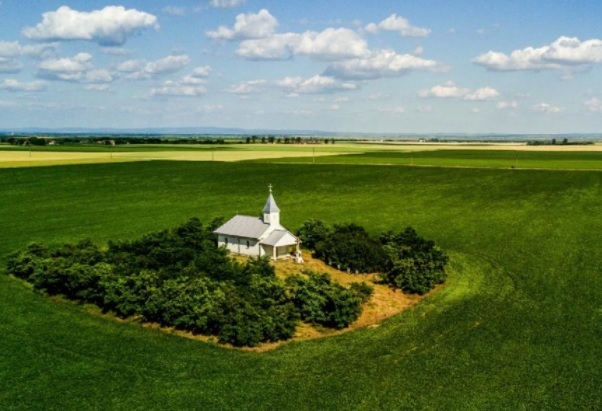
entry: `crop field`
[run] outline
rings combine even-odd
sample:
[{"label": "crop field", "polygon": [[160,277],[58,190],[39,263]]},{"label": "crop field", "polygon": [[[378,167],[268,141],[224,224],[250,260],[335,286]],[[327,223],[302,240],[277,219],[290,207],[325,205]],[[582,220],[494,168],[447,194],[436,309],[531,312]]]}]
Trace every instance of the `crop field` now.
[{"label": "crop field", "polygon": [[442,149],[419,151],[374,151],[366,153],[353,153],[343,156],[321,156],[315,159],[310,157],[300,158],[296,157],[275,159],[270,161],[279,162],[312,162],[324,164],[363,164],[452,167],[549,169],[602,170],[602,151],[538,151],[516,150],[493,150],[448,148]]},{"label": "crop field", "polygon": [[[6,255],[34,241],[57,243],[90,237],[99,241],[128,238],[179,224],[196,215],[206,222],[216,216],[257,213],[263,205],[269,182],[282,213],[282,223],[293,231],[311,217],[330,223],[354,222],[376,232],[413,226],[420,234],[439,243],[451,256],[450,278],[444,287],[412,308],[376,326],[325,339],[291,343],[269,352],[250,353],[187,339],[129,322],[115,321],[91,314],[88,307],[41,297],[20,281],[0,274],[0,409],[471,409],[601,409],[602,290],[602,172],[584,170],[600,168],[598,153],[548,153],[530,156],[519,152],[518,169],[511,169],[514,152],[473,154],[473,150],[460,150],[447,157],[439,151],[413,153],[412,161],[429,161],[437,165],[485,167],[497,155],[493,168],[405,167],[406,152],[352,154],[344,156],[316,158],[316,164],[273,163],[263,162],[151,161],[0,169],[0,267],[4,267]],[[336,158],[351,164],[324,164]],[[557,171],[519,169],[539,166]],[[304,152],[313,163],[312,148]],[[557,168],[582,168],[573,172]]]}]

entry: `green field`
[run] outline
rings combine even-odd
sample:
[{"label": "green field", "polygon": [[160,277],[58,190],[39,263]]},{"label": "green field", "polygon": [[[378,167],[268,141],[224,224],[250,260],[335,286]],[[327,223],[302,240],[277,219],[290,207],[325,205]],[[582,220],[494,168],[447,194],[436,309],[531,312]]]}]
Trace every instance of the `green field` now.
[{"label": "green field", "polygon": [[267,185],[272,182],[284,225],[294,230],[307,218],[319,218],[328,223],[355,222],[374,232],[411,226],[449,251],[452,271],[445,287],[415,307],[372,328],[321,340],[293,343],[266,353],[241,352],[178,337],[132,323],[111,321],[88,313],[86,307],[47,300],[16,279],[0,276],[0,409],[459,409],[601,409],[602,366],[602,173],[597,171],[553,171],[499,169],[286,164],[165,161],[7,169],[0,169],[0,254],[3,267],[6,255],[34,240],[55,243],[90,237],[103,242],[111,238],[128,238],[181,223],[195,215],[206,221],[216,216],[257,213],[263,205]]},{"label": "green field", "polygon": [[378,151],[340,156],[330,156],[311,158],[299,158],[273,159],[272,162],[316,163],[325,164],[354,164],[426,166],[449,167],[502,168],[537,169],[561,169],[602,170],[602,151],[536,151],[514,150],[469,150],[465,149],[457,150],[448,150],[418,151],[412,150],[402,151],[403,145],[399,151]]}]

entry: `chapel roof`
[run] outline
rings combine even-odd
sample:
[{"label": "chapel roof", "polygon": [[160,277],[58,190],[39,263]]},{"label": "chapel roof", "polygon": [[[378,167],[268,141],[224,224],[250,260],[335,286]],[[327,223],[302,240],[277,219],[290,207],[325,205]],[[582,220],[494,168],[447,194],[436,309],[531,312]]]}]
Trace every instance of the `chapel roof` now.
[{"label": "chapel roof", "polygon": [[261,218],[240,215],[236,215],[231,219],[214,231],[214,233],[218,234],[235,236],[248,238],[259,239],[271,225],[263,222]]},{"label": "chapel roof", "polygon": [[270,191],[269,196],[264,207],[262,211],[265,214],[280,212],[280,210],[276,203],[274,198]]},{"label": "chapel roof", "polygon": [[291,233],[287,230],[282,230],[278,229],[269,234],[268,237],[261,241],[261,245],[262,244],[273,246],[278,246],[293,245],[298,242],[297,238]]}]

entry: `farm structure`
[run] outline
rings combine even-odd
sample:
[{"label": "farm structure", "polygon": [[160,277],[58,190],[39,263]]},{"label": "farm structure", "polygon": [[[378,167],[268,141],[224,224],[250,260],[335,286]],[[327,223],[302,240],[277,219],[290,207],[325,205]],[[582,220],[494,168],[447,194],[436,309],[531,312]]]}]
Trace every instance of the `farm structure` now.
[{"label": "farm structure", "polygon": [[269,195],[260,217],[237,215],[232,218],[214,231],[218,238],[218,246],[224,246],[231,252],[244,255],[255,256],[267,256],[273,260],[293,258],[298,262],[302,262],[300,250],[300,240],[293,234],[280,224],[280,211],[272,194],[272,188],[270,184],[269,189]]}]

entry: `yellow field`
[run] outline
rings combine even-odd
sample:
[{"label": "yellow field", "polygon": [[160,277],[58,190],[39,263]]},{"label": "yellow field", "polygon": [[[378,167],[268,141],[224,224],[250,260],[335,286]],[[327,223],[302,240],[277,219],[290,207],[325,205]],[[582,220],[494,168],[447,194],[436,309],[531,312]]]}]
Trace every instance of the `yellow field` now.
[{"label": "yellow field", "polygon": [[[245,150],[235,151],[163,151],[141,152],[118,152],[114,153],[100,152],[47,152],[35,151],[31,152],[23,151],[0,151],[0,168],[40,166],[66,164],[74,164],[143,161],[158,160],[191,161],[223,161],[228,162],[259,159],[265,159],[289,157],[311,157],[315,154],[310,151],[300,151],[292,149],[275,151],[265,150],[257,150],[249,151]],[[327,151],[316,150],[315,157],[322,156],[342,154],[345,152]]]},{"label": "yellow field", "polygon": [[229,146],[227,150],[221,150],[218,145],[215,151],[207,150],[174,151],[167,147],[162,151],[101,152],[16,151],[8,148],[4,150],[0,149],[0,168],[40,166],[70,164],[121,162],[161,160],[188,161],[221,161],[230,162],[260,159],[271,159],[289,157],[303,157],[340,155],[385,150],[406,152],[413,151],[454,150],[509,150],[532,151],[554,151],[558,152],[577,151],[602,151],[602,144],[590,145],[580,145],[530,146],[523,143],[406,143],[381,142],[360,142],[356,143],[338,143],[334,145],[320,145],[316,146],[302,145],[248,145],[244,144]]}]

